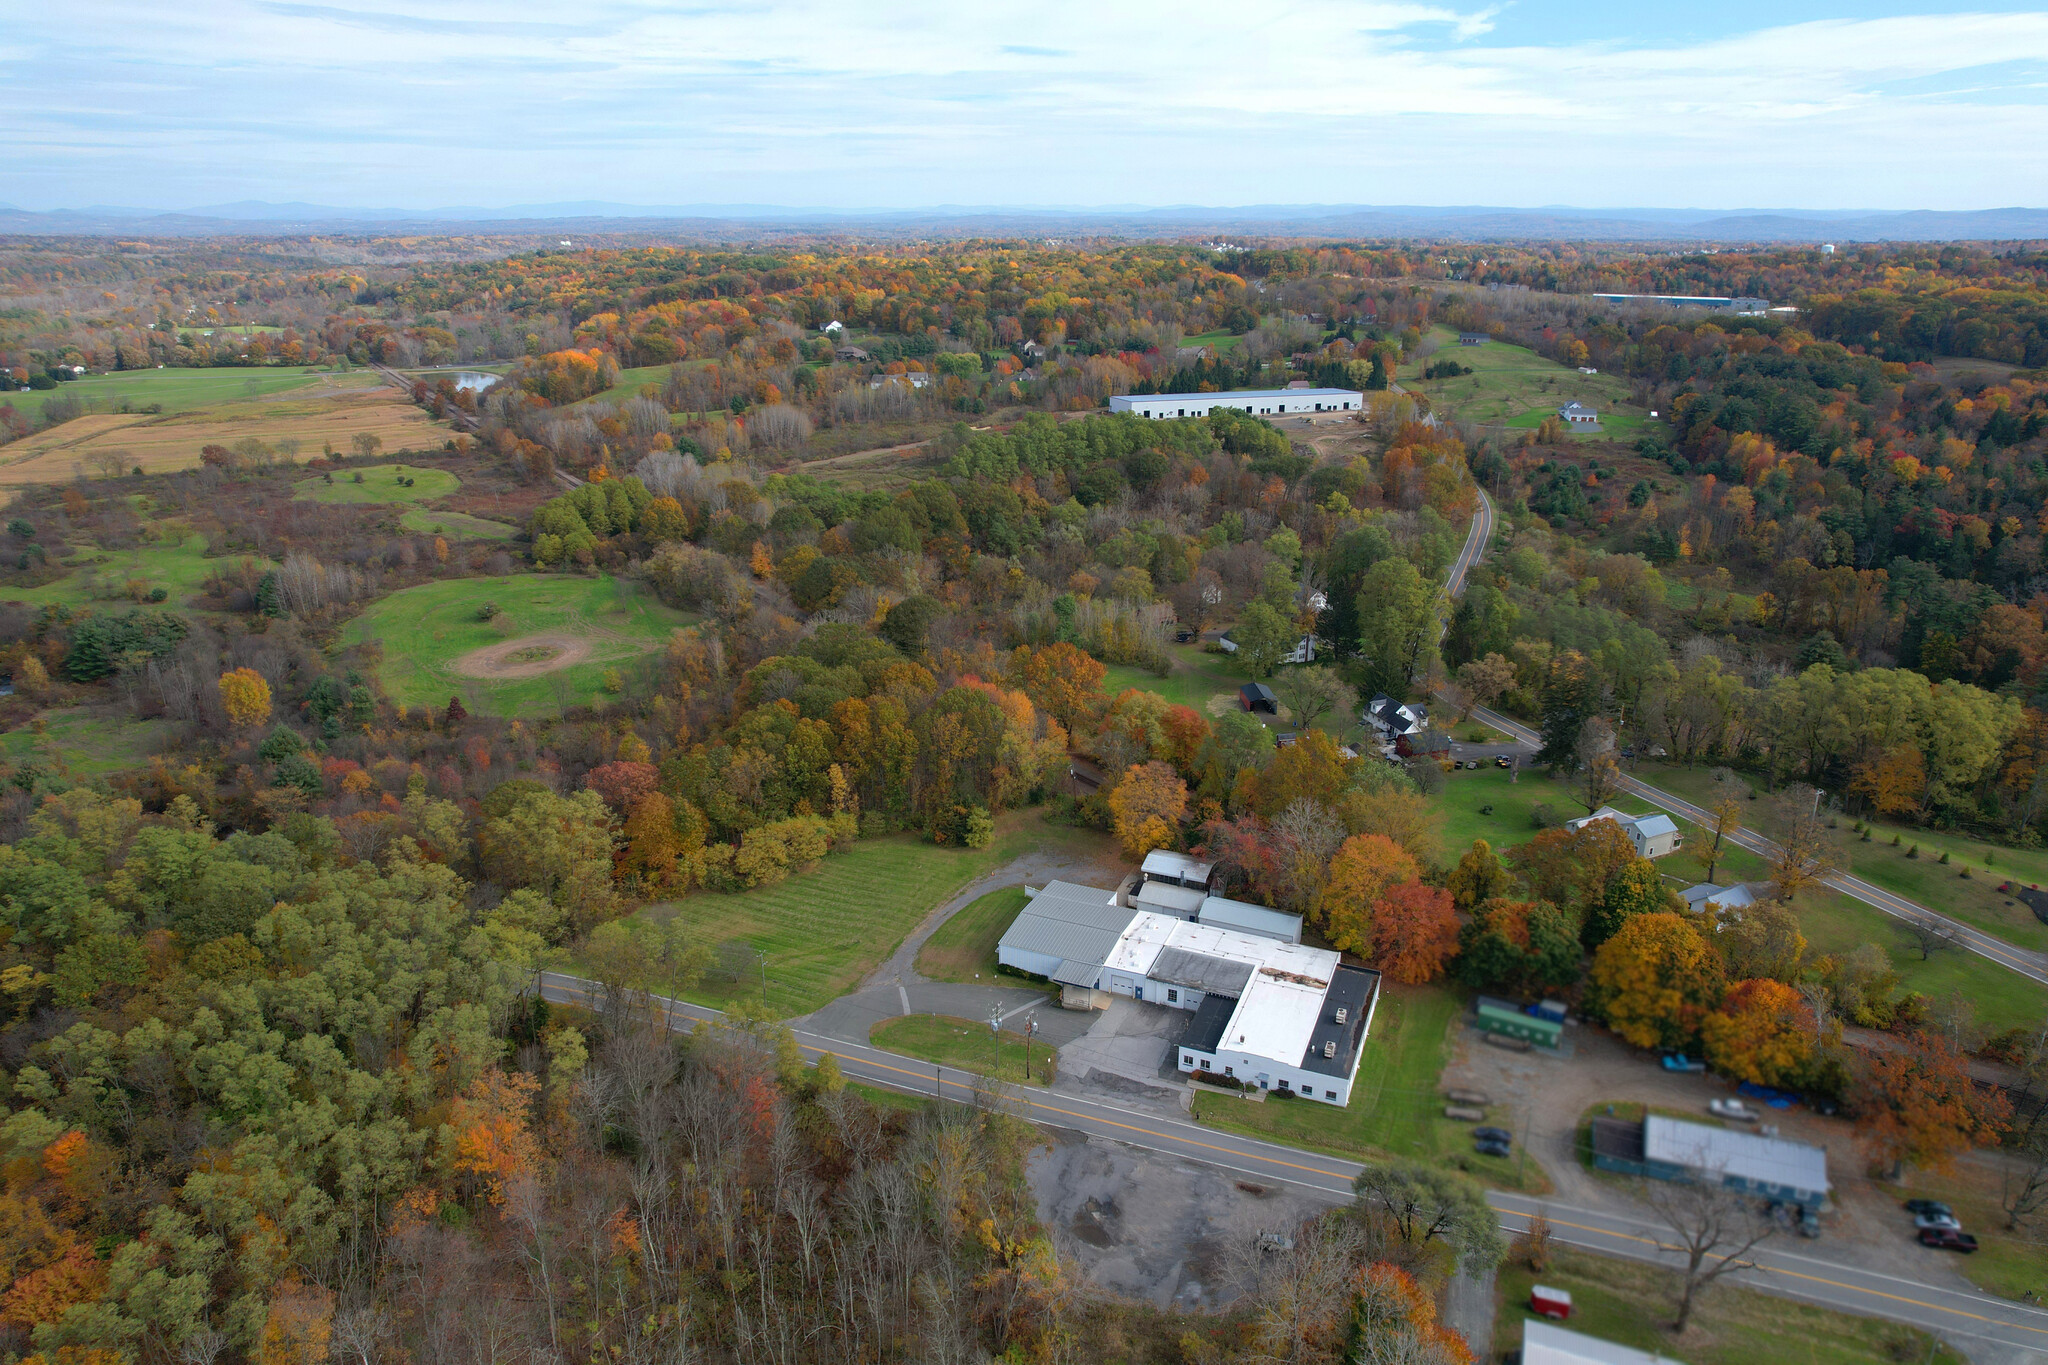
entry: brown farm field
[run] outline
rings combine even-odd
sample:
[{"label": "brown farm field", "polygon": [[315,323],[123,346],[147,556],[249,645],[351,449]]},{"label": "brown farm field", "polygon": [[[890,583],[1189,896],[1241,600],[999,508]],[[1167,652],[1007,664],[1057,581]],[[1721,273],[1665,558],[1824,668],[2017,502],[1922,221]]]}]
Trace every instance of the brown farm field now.
[{"label": "brown farm field", "polygon": [[300,442],[300,458],[318,455],[326,441],[345,452],[358,432],[378,436],[386,452],[439,447],[448,431],[394,389],[381,386],[337,393],[332,391],[221,404],[175,415],[89,414],[0,449],[0,488],[59,483],[93,470],[88,457],[103,451],[128,451],[127,465],[158,473],[197,466],[202,447],[211,444],[229,445],[249,437],[272,443],[289,438]]}]

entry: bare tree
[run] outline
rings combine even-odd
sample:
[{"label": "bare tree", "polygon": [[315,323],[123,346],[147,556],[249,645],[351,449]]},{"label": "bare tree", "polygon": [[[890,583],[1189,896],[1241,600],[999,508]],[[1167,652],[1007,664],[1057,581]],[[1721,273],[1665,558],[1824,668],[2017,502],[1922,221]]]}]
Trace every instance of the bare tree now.
[{"label": "bare tree", "polygon": [[1705,1168],[1693,1178],[1666,1182],[1645,1182],[1644,1198],[1677,1237],[1677,1245],[1664,1248],[1684,1255],[1682,1286],[1673,1332],[1684,1333],[1700,1295],[1723,1276],[1756,1268],[1750,1253],[1775,1232],[1775,1225],[1760,1209],[1755,1199],[1728,1187],[1717,1170]]},{"label": "bare tree", "polygon": [[1962,940],[1959,928],[1953,922],[1931,915],[1913,915],[1902,920],[1909,938],[1922,954],[1923,961],[1929,960],[1934,952],[1959,947]]},{"label": "bare tree", "polygon": [[1252,1339],[1246,1359],[1299,1365],[1336,1360],[1342,1343],[1341,1325],[1353,1297],[1356,1268],[1368,1248],[1365,1230],[1355,1219],[1327,1213],[1304,1222],[1288,1236],[1276,1230],[1232,1245],[1230,1256],[1231,1276],[1255,1308],[1250,1326]]},{"label": "bare tree", "polygon": [[1776,800],[1776,847],[1772,855],[1772,879],[1778,899],[1789,900],[1804,888],[1824,881],[1838,870],[1838,858],[1834,838],[1820,809],[1821,792],[1801,783],[1786,788]]},{"label": "bare tree", "polygon": [[2048,1096],[2035,1100],[2030,1116],[2007,1144],[2014,1159],[2006,1163],[2001,1205],[2007,1216],[2007,1231],[2017,1230],[2023,1221],[2048,1207]]},{"label": "bare tree", "polygon": [[1581,800],[1590,814],[1602,806],[1619,789],[1620,771],[1616,753],[1614,728],[1604,718],[1595,716],[1584,722],[1577,742],[1576,753],[1580,766]]}]

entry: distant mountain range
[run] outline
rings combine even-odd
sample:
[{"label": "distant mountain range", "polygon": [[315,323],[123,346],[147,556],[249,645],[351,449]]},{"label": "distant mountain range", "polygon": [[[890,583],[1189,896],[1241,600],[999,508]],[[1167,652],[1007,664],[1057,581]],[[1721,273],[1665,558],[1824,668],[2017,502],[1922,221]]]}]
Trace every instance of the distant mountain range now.
[{"label": "distant mountain range", "polygon": [[958,237],[979,235],[1178,238],[1190,235],[1495,240],[1565,239],[1715,244],[2048,239],[2048,209],[2010,208],[1970,211],[1875,211],[1620,209],[1327,205],[1017,207],[944,205],[918,209],[830,209],[751,204],[647,206],[585,201],[492,207],[382,208],[243,201],[174,212],[115,206],[37,212],[0,204],[0,233],[34,235],[265,236],[485,233],[526,237],[596,235],[612,239],[668,236],[696,240],[731,240],[811,234],[869,237]]}]

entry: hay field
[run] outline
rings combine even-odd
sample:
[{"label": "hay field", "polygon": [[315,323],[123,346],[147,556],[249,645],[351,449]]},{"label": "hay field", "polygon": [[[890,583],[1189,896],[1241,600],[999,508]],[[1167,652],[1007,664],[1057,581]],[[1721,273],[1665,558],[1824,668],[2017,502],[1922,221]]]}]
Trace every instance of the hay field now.
[{"label": "hay field", "polygon": [[[1644,413],[1628,404],[1629,388],[1624,378],[1607,374],[1583,375],[1523,347],[1493,340],[1478,346],[1459,345],[1456,333],[1439,327],[1431,332],[1440,349],[1420,363],[1401,365],[1401,386],[1428,396],[1435,406],[1465,420],[1481,424],[1533,428],[1567,402],[1578,401],[1598,409],[1607,433],[1589,435],[1590,440],[1627,431],[1631,436],[1644,425]],[[1448,359],[1474,370],[1472,375],[1433,380],[1419,378],[1427,364]]]},{"label": "hay field", "polygon": [[382,382],[373,370],[337,374],[296,366],[179,368],[122,371],[89,375],[60,384],[54,389],[5,394],[3,399],[25,414],[40,415],[46,402],[65,397],[80,399],[92,413],[159,404],[163,414],[176,414],[229,402],[242,402],[305,389],[368,389]]},{"label": "hay field", "polygon": [[201,448],[210,444],[227,445],[252,437],[272,444],[287,439],[299,441],[301,459],[319,455],[325,442],[345,452],[358,432],[376,435],[386,451],[439,448],[447,438],[448,429],[389,386],[350,392],[316,391],[310,394],[222,404],[179,414],[96,414],[85,416],[0,449],[0,488],[57,483],[96,472],[90,458],[99,452],[127,451],[126,465],[157,473],[198,466]]}]

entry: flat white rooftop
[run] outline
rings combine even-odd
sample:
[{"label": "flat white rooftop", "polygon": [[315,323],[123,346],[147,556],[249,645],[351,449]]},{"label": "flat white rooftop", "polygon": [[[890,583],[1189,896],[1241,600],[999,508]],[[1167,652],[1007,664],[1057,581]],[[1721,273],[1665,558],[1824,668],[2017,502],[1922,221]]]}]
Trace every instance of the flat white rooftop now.
[{"label": "flat white rooftop", "polygon": [[1291,388],[1293,389],[1244,390],[1138,395],[1115,395],[1110,398],[1111,410],[1125,410],[1134,403],[1160,403],[1170,401],[1231,406],[1244,401],[1291,399],[1339,399],[1362,400],[1363,392],[1331,388]]}]

